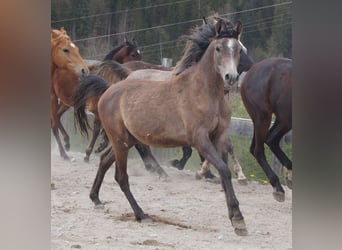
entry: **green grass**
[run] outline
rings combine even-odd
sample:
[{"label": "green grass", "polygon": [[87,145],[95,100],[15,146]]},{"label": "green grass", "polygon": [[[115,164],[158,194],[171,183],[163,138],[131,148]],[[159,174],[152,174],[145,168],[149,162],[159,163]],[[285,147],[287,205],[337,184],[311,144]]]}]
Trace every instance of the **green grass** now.
[{"label": "green grass", "polygon": [[235,117],[243,118],[247,118],[249,119],[250,117],[245,108],[243,103],[239,92],[234,92],[232,91],[229,95],[229,104],[232,111],[232,116]]}]

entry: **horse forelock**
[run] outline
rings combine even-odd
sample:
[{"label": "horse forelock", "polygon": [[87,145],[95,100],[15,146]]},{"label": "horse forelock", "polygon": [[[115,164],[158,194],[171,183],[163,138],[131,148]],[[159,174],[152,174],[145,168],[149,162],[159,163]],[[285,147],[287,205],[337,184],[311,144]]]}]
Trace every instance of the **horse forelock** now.
[{"label": "horse forelock", "polygon": [[126,54],[127,55],[129,55],[133,50],[137,49],[137,46],[129,42],[127,47]]},{"label": "horse forelock", "polygon": [[51,37],[51,40],[54,45],[57,45],[61,43],[62,42],[67,42],[71,44],[74,44],[71,41],[70,37],[66,34],[63,33],[59,31],[60,32],[57,36],[53,37]]}]

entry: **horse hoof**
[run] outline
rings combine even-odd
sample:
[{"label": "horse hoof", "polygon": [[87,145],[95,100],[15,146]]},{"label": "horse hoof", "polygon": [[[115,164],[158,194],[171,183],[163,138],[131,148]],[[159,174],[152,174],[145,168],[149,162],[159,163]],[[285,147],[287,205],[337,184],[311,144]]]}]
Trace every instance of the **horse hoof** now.
[{"label": "horse hoof", "polygon": [[278,191],[274,191],[273,194],[274,199],[278,201],[279,202],[284,202],[285,200],[285,193]]},{"label": "horse hoof", "polygon": [[105,207],[103,203],[98,203],[100,204],[95,204],[94,208],[97,209],[104,209]]},{"label": "horse hoof", "polygon": [[176,159],[174,160],[169,161],[169,164],[173,167],[177,168],[179,170],[183,170],[184,169],[184,165],[183,168],[180,164],[179,160]]},{"label": "horse hoof", "polygon": [[70,159],[66,154],[62,156],[63,159],[69,161]]},{"label": "horse hoof", "polygon": [[241,229],[235,228],[234,231],[236,234],[236,235],[241,236],[247,236],[248,234],[248,233],[247,229]]},{"label": "horse hoof", "polygon": [[84,162],[90,163],[89,162],[89,157],[87,156],[85,157],[84,158]]},{"label": "horse hoof", "polygon": [[70,149],[70,144],[68,143],[64,145],[66,151],[69,151]]},{"label": "horse hoof", "polygon": [[292,180],[291,180],[287,178],[285,178],[285,182],[288,188],[292,190]]},{"label": "horse hoof", "polygon": [[246,226],[245,222],[243,218],[234,219],[234,217],[231,219],[232,225],[234,228],[235,229],[242,230],[246,230]]},{"label": "horse hoof", "polygon": [[137,221],[140,222],[153,222],[152,218],[147,214],[143,213],[135,216]]},{"label": "horse hoof", "polygon": [[215,176],[214,178],[205,178],[205,181],[216,184],[221,184],[221,179]]},{"label": "horse hoof", "polygon": [[202,175],[201,175],[197,172],[196,171],[195,178],[198,180],[202,179]]},{"label": "horse hoof", "polygon": [[240,185],[244,186],[248,185],[248,183],[247,179],[238,179],[239,186]]}]

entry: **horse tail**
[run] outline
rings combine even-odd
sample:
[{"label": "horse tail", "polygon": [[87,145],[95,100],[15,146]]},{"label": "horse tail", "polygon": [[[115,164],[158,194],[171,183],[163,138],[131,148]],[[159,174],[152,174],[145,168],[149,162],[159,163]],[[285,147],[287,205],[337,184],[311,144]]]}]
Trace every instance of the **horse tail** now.
[{"label": "horse tail", "polygon": [[[84,76],[80,81],[80,85],[76,90],[73,95],[74,109],[74,120],[75,130],[78,127],[82,135],[86,135],[88,138],[88,129],[91,129],[91,126],[89,124],[87,115],[86,110],[87,105],[91,98],[97,97],[97,100],[108,88],[110,86],[105,80],[98,76],[89,74],[91,75]],[[97,110],[97,102],[94,106],[95,106]]]}]

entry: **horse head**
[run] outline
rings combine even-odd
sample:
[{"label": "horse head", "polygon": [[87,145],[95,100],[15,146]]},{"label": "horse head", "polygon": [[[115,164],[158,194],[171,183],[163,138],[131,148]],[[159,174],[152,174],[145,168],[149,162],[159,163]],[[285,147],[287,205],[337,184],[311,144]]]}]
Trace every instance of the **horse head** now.
[{"label": "horse head", "polygon": [[67,34],[63,27],[60,30],[54,29],[51,30],[51,58],[53,67],[59,68],[63,68],[74,71],[75,74],[80,77],[88,74],[89,70],[83,59],[79,53],[78,47],[72,42],[70,38]]}]

